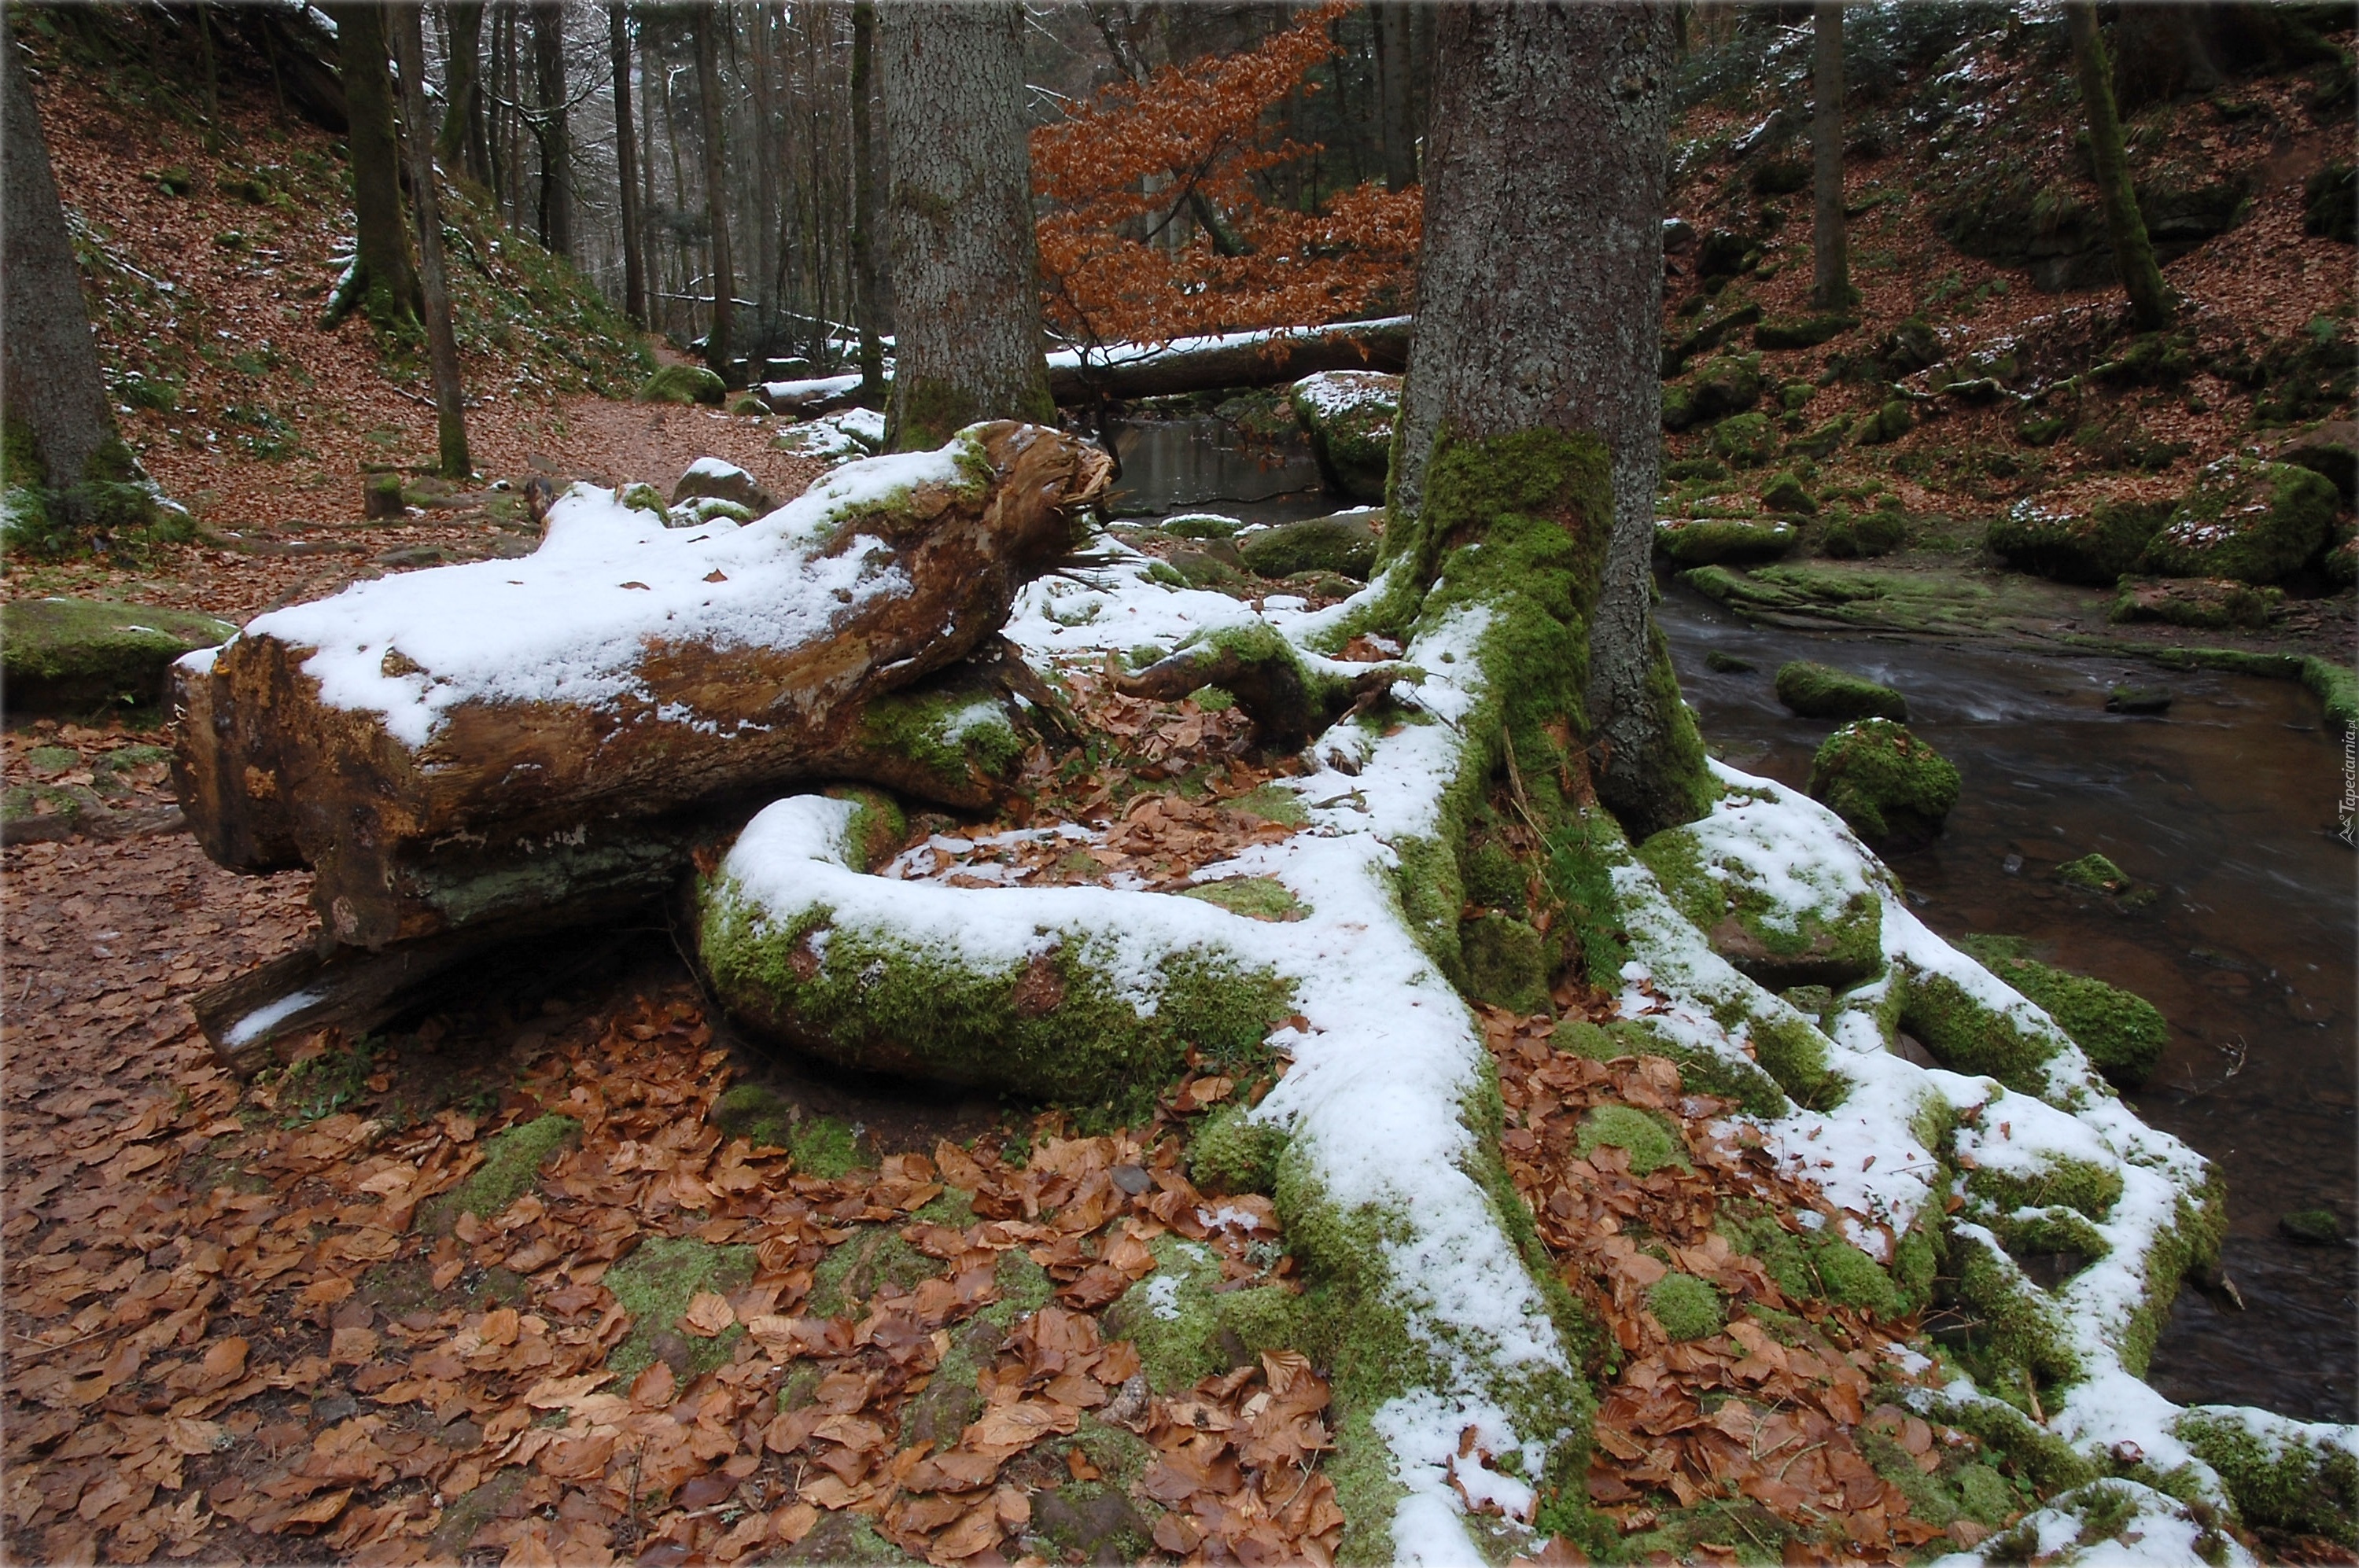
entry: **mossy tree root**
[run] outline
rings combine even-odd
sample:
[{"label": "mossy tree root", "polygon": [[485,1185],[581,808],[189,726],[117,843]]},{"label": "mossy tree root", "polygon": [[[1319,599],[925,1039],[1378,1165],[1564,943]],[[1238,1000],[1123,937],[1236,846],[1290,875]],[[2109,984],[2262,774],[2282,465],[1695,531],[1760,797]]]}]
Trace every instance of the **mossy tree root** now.
[{"label": "mossy tree root", "polygon": [[1256,744],[1277,750],[1298,750],[1349,711],[1366,707],[1409,672],[1397,663],[1343,667],[1349,674],[1328,668],[1334,663],[1301,652],[1266,624],[1224,629],[1182,647],[1136,675],[1117,678],[1117,689],[1126,696],[1169,702],[1209,685],[1229,693],[1252,721]]}]

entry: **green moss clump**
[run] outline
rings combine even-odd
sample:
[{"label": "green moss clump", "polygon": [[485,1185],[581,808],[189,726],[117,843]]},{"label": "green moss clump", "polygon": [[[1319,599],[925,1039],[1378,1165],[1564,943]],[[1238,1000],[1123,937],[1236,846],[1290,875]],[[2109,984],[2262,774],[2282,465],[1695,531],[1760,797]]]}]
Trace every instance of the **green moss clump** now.
[{"label": "green moss clump", "polygon": [[1310,819],[1299,795],[1274,784],[1266,784],[1227,804],[1229,809],[1289,827],[1305,827]]},{"label": "green moss clump", "polygon": [[2108,586],[2134,567],[2141,552],[2169,517],[2170,503],[2106,501],[2082,514],[2054,511],[2027,497],[1990,524],[1985,535],[1986,547],[2004,557],[2011,568],[2062,581]]},{"label": "green moss clump", "polygon": [[1821,1300],[1857,1308],[1879,1318],[1895,1318],[1922,1304],[1930,1277],[1921,1285],[1905,1289],[1887,1270],[1830,1229],[1789,1232],[1767,1213],[1745,1217],[1724,1208],[1719,1227],[1735,1246],[1760,1260],[1785,1295],[1793,1300]]},{"label": "green moss clump", "polygon": [[188,653],[217,645],[236,633],[234,624],[191,612],[83,599],[46,598],[15,600],[0,607],[0,674],[11,713],[82,717],[105,708],[156,706],[163,699],[170,664]]},{"label": "green moss clump", "polygon": [[1302,1298],[1277,1285],[1230,1292],[1218,1291],[1223,1271],[1212,1251],[1169,1233],[1149,1243],[1158,1260],[1157,1271],[1136,1283],[1107,1311],[1107,1336],[1131,1339],[1136,1346],[1148,1383],[1158,1394],[1174,1394],[1236,1363],[1239,1350],[1249,1356],[1294,1345],[1297,1315]]},{"label": "green moss clump", "polygon": [[2339,499],[2332,481],[2310,469],[2232,455],[2204,466],[2196,483],[2139,557],[2138,568],[2160,576],[2229,579],[2254,584],[2273,583],[2298,570],[2326,544]]},{"label": "green moss clump", "polygon": [[1828,738],[1814,754],[1807,793],[1833,810],[1862,838],[1872,844],[1906,846],[1925,843],[1940,833],[1961,789],[1957,768],[1900,724],[1888,719],[1865,718],[1845,725]]},{"label": "green moss clump", "polygon": [[719,375],[704,366],[690,364],[671,364],[658,370],[640,385],[635,398],[640,403],[699,404],[717,407],[721,406],[728,389]]},{"label": "green moss clump", "polygon": [[1712,426],[1709,439],[1711,451],[1736,467],[1756,467],[1768,461],[1776,449],[1776,434],[1767,413],[1756,411],[1734,416]]},{"label": "green moss clump", "polygon": [[2054,1206],[2069,1209],[2102,1224],[2125,1189],[2119,1171],[2090,1162],[2050,1157],[2043,1159],[2032,1175],[2006,1173],[1986,1167],[1969,1173],[1966,1191],[2002,1213]]},{"label": "green moss clump", "polygon": [[1527,922],[1494,910],[1460,925],[1460,939],[1470,996],[1522,1015],[1549,1011],[1548,983],[1552,952],[1543,935]]},{"label": "green moss clump", "polygon": [[2320,1246],[2340,1245],[2345,1240],[2343,1225],[2340,1217],[2332,1209],[2321,1207],[2290,1212],[2281,1216],[2278,1221],[2278,1231],[2288,1238],[2306,1245]]},{"label": "green moss clump", "polygon": [[2049,1014],[2109,1080],[2125,1088],[2135,1088],[2146,1082],[2169,1039],[2169,1022],[2146,1000],[2096,979],[2051,968],[1985,938],[1968,936],[1957,944],[1998,977]]},{"label": "green moss clump", "polygon": [[1247,1107],[1230,1104],[1201,1121],[1189,1142],[1189,1162],[1191,1177],[1199,1187],[1212,1193],[1269,1193],[1275,1183],[1277,1165],[1288,1140],[1282,1127],[1252,1119]]},{"label": "green moss clump", "polygon": [[1582,1119],[1576,1140],[1575,1152],[1585,1158],[1602,1145],[1619,1147],[1627,1152],[1630,1173],[1642,1178],[1668,1165],[1688,1170],[1692,1169],[1680,1139],[1662,1119],[1640,1108],[1616,1103],[1599,1106]]},{"label": "green moss clump", "polygon": [[1719,1292],[1706,1281],[1684,1273],[1672,1271],[1647,1291],[1647,1305],[1669,1337],[1677,1341],[1701,1339],[1722,1332],[1726,1321],[1724,1303]]},{"label": "green moss clump", "polygon": [[1712,519],[1672,519],[1659,520],[1656,528],[1656,542],[1666,556],[1682,567],[1693,568],[1714,563],[1775,560],[1789,553],[1798,536],[1793,525],[1781,520]]},{"label": "green moss clump", "polygon": [[2324,1537],[2347,1547],[2359,1544],[2359,1458],[2344,1448],[2317,1444],[2301,1435],[2258,1432],[2233,1414],[2196,1411],[2180,1418],[2174,1433],[2219,1475],[2244,1523]]},{"label": "green moss clump", "polygon": [[1332,487],[1360,501],[1379,501],[1384,497],[1402,378],[1381,372],[1343,371],[1317,373],[1296,384],[1290,394],[1290,405],[1311,445],[1324,477]]},{"label": "green moss clump", "polygon": [[486,1219],[505,1210],[531,1186],[542,1163],[578,1134],[581,1124],[572,1118],[551,1114],[509,1127],[486,1141],[484,1162],[451,1194],[445,1211],[453,1217],[461,1211]]},{"label": "green moss clump", "polygon": [[848,1125],[832,1118],[805,1115],[800,1108],[758,1084],[743,1083],[731,1087],[715,1103],[708,1119],[732,1136],[745,1138],[752,1146],[788,1150],[797,1173],[834,1180],[871,1165]]},{"label": "green moss clump", "polygon": [[1763,485],[1759,492],[1761,503],[1772,511],[1784,514],[1812,514],[1818,511],[1818,504],[1799,478],[1789,471],[1781,471]]},{"label": "green moss clump", "polygon": [[1237,548],[1247,565],[1264,578],[1283,578],[1304,572],[1328,572],[1364,582],[1375,568],[1379,537],[1364,516],[1346,514],[1292,522],[1256,530],[1241,538]]},{"label": "green moss clump", "polygon": [[1197,899],[1250,918],[1273,922],[1300,920],[1309,911],[1284,884],[1270,877],[1242,877],[1204,883],[1182,891],[1181,896]]},{"label": "green moss clump", "polygon": [[1468,899],[1475,904],[1517,915],[1526,913],[1526,877],[1523,868],[1503,844],[1495,838],[1484,838],[1473,844],[1462,858],[1463,880]]},{"label": "green moss clump", "polygon": [[1887,444],[1897,439],[1910,429],[1915,422],[1913,406],[1906,400],[1896,398],[1886,401],[1874,416],[1862,420],[1853,434],[1854,444],[1861,446]]},{"label": "green moss clump", "polygon": [[917,1250],[894,1227],[879,1225],[856,1227],[853,1236],[831,1249],[815,1269],[807,1309],[811,1315],[858,1318],[870,1297],[887,1283],[907,1291],[940,1271],[940,1264]]},{"label": "green moss clump", "polygon": [[660,522],[669,524],[669,508],[661,493],[653,484],[636,481],[617,492],[617,502],[625,508],[647,513]]},{"label": "green moss clump", "polygon": [[[749,1246],[716,1246],[690,1237],[657,1238],[646,1240],[605,1273],[603,1281],[633,1321],[627,1336],[608,1354],[605,1366],[623,1387],[655,1360],[656,1336],[671,1332],[695,1295],[708,1292],[725,1294],[750,1282],[755,1266],[755,1249]],[[727,1363],[744,1333],[742,1325],[734,1325],[718,1337],[688,1339],[691,1378]]]},{"label": "green moss clump", "polygon": [[2299,677],[2303,686],[2321,699],[2329,727],[2337,733],[2348,734],[2359,729],[2359,674],[2350,664],[2309,654],[2300,661]]},{"label": "green moss clump", "polygon": [[1829,518],[1819,538],[1819,552],[1826,557],[1843,559],[1881,557],[1890,553],[1904,544],[1908,528],[1904,515],[1898,513],[1882,510],[1856,514],[1847,513]]},{"label": "green moss clump", "polygon": [[1776,694],[1780,702],[1799,717],[1849,720],[1874,717],[1905,722],[1908,717],[1907,699],[1892,688],[1826,665],[1797,660],[1780,667],[1775,680]]},{"label": "green moss clump", "polygon": [[2060,1042],[2047,1033],[2027,1030],[2008,1015],[1983,1006],[1954,981],[1941,975],[1919,974],[1908,978],[1898,1018],[1899,1027],[1921,1041],[1943,1065],[1960,1073],[1990,1076],[2009,1088],[2037,1095],[2047,1087],[2046,1063],[2056,1054]]},{"label": "green moss clump", "polygon": [[906,763],[932,785],[929,792],[951,800],[984,800],[1020,766],[1028,746],[999,701],[987,691],[956,687],[893,692],[871,700],[863,713],[863,741],[868,747]]},{"label": "green moss clump", "polygon": [[2067,885],[2092,892],[2112,894],[2119,892],[2131,885],[2132,879],[2109,859],[2101,853],[2093,852],[2059,867],[2057,878]]}]

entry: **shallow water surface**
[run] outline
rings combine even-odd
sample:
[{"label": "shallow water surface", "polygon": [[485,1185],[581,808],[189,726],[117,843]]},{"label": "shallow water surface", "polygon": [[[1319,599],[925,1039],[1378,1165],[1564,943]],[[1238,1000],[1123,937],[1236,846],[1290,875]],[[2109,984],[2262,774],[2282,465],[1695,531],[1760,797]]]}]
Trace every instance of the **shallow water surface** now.
[{"label": "shallow water surface", "polygon": [[1208,508],[1249,522],[1277,523],[1328,514],[1345,503],[1326,494],[1307,441],[1296,431],[1287,439],[1247,445],[1226,421],[1206,415],[1111,424],[1104,429],[1104,442],[1116,457],[1120,470],[1111,489],[1108,511],[1118,516],[1150,517]]},{"label": "shallow water surface", "polygon": [[[2287,1211],[2330,1206],[2351,1227],[2359,1183],[2359,1062],[2354,1062],[2354,945],[2359,943],[2359,859],[2335,837],[2343,756],[2313,698],[2296,684],[2223,674],[2164,672],[2136,660],[2009,653],[1991,647],[1754,627],[1677,587],[1660,611],[1682,685],[1708,738],[1733,764],[1800,787],[1831,723],[1796,719],[1776,701],[1770,684],[1781,662],[1814,658],[1892,685],[1909,699],[1910,727],[1960,768],[1962,795],[1940,842],[1893,860],[1920,918],[1946,936],[1976,932],[2032,937],[2038,957],[2143,994],[2170,1020],[2173,1038],[2150,1084],[2130,1098],[2144,1118],[2212,1158],[2227,1181],[2230,1227],[2223,1264],[2245,1307],[2186,1288],[2157,1347],[2148,1380],[2175,1401],[2256,1404],[2308,1420],[2359,1421],[2359,1253],[2293,1244],[2276,1227]],[[2141,914],[2057,883],[2054,868],[2093,849],[2163,895]],[[2105,713],[2105,689],[2120,682],[2169,687],[2175,703],[2161,719]],[[1702,662],[1712,647],[1753,661],[1755,674],[1713,673]]]}]

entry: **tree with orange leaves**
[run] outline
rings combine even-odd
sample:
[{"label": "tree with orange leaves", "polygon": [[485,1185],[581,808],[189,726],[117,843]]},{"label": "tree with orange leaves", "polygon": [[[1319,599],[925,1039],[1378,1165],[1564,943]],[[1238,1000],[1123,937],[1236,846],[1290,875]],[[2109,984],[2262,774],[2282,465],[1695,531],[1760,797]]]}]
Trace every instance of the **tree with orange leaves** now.
[{"label": "tree with orange leaves", "polygon": [[[1158,70],[1142,81],[1114,84],[1067,120],[1032,132],[1033,189],[1048,208],[1037,222],[1046,312],[1051,330],[1077,342],[1164,341],[1187,334],[1345,319],[1388,297],[1405,306],[1421,232],[1421,195],[1364,184],[1308,212],[1265,203],[1255,176],[1318,149],[1273,133],[1269,111],[1297,89],[1315,91],[1306,75],[1339,49],[1329,30],[1349,0],[1331,0],[1249,52]],[[1192,207],[1221,214],[1223,235],[1199,234],[1174,247],[1168,236]]]}]

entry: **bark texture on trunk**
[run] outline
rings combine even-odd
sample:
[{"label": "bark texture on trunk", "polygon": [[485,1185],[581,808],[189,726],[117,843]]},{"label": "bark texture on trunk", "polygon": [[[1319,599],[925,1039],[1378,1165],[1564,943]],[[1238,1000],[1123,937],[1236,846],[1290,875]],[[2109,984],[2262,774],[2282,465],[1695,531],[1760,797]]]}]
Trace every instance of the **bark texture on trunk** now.
[{"label": "bark texture on trunk", "polygon": [[897,449],[930,449],[968,423],[993,417],[1053,418],[1044,361],[1024,101],[1023,11],[1017,5],[914,3],[882,8],[879,65],[889,148],[890,261],[897,311],[896,373],[888,419],[888,442]]},{"label": "bark texture on trunk", "polygon": [[457,481],[471,477],[473,470],[464,418],[464,395],[454,333],[441,234],[441,222],[431,143],[433,124],[424,88],[423,12],[417,5],[393,5],[386,9],[398,56],[407,134],[406,146],[419,237],[426,325],[438,417],[438,453],[441,474]]},{"label": "bark texture on trunk", "polygon": [[1844,75],[1843,59],[1843,5],[1840,0],[1821,0],[1813,8],[1812,144],[1814,167],[1813,303],[1821,311],[1842,310],[1855,302],[1856,294],[1849,280],[1843,165]]},{"label": "bark texture on trunk", "polygon": [[[1020,586],[1063,558],[1112,465],[1098,449],[1048,429],[1006,423],[984,427],[973,457],[977,470],[850,507],[840,522],[781,533],[775,556],[734,560],[738,572],[779,570],[779,591],[810,597],[777,608],[774,641],[751,643],[742,601],[700,613],[686,600],[658,640],[515,611],[538,628],[503,658],[600,684],[584,698],[542,684],[519,697],[433,641],[451,613],[430,571],[354,589],[361,599],[262,617],[201,670],[175,669],[176,786],[199,843],[222,865],[254,872],[308,863],[323,926],[334,942],[374,947],[467,927],[493,927],[646,896],[674,874],[719,811],[794,779],[864,778],[933,800],[976,807],[995,791],[908,713],[888,723],[876,706],[973,652],[1003,624]],[[418,680],[458,695],[428,726],[397,733],[386,709],[332,701],[307,664],[348,624],[395,625],[360,679]],[[846,575],[839,561],[863,561],[861,582],[886,584],[836,607],[818,583]],[[601,522],[575,521],[560,571],[579,578]],[[617,579],[656,559],[626,532],[607,570]],[[833,528],[833,543],[806,562],[811,527]],[[951,694],[943,711],[962,714],[973,697]]]},{"label": "bark texture on trunk", "polygon": [[1,241],[5,242],[5,263],[0,263],[1,347],[5,349],[5,382],[0,384],[6,418],[6,481],[11,485],[42,485],[62,492],[90,478],[122,479],[112,468],[129,458],[117,438],[75,260],[38,111],[17,49],[0,47],[0,78],[5,78],[5,122],[0,122]]},{"label": "bark texture on trunk", "polygon": [[2111,70],[2100,31],[2094,0],[2068,0],[2066,9],[2079,81],[2087,116],[2093,162],[2117,274],[2130,302],[2134,322],[2140,330],[2155,330],[2168,325],[2172,314],[2172,295],[2162,276],[2134,192],[2113,92]]},{"label": "bark texture on trunk", "polygon": [[348,139],[356,223],[356,253],[350,279],[331,300],[328,315],[332,321],[356,308],[382,325],[415,317],[419,289],[409,253],[400,195],[399,155],[383,8],[374,0],[340,0],[326,7],[338,24],[339,49],[349,123]]},{"label": "bark texture on trunk", "polygon": [[717,4],[708,4],[696,18],[695,32],[702,130],[705,193],[712,238],[713,307],[705,355],[707,365],[726,383],[733,383],[732,341],[734,276],[727,218],[726,128],[715,35],[724,23]]},{"label": "bark texture on trunk", "polygon": [[877,175],[872,109],[876,10],[875,0],[854,0],[852,11],[852,49],[850,73],[853,196],[853,312],[860,332],[859,361],[862,377],[860,402],[870,409],[885,407],[889,395],[883,370],[881,308],[883,289],[876,213]]},{"label": "bark texture on trunk", "polygon": [[549,252],[571,259],[572,253],[572,204],[570,137],[563,35],[563,0],[538,0],[534,8],[535,93],[540,117],[536,132],[541,160],[538,208],[542,242]]},{"label": "bark texture on trunk", "polygon": [[1701,750],[1648,611],[1648,568],[1659,458],[1661,246],[1669,102],[1669,16],[1662,5],[1507,5],[1454,7],[1440,18],[1424,183],[1429,198],[1415,334],[1403,400],[1394,509],[1426,581],[1448,541],[1422,528],[1427,469],[1441,441],[1479,441],[1538,430],[1595,436],[1610,452],[1614,507],[1609,538],[1594,541],[1595,600],[1586,611],[1585,739],[1599,795],[1636,837],[1695,815],[1702,774]]},{"label": "bark texture on trunk", "polygon": [[631,45],[626,6],[623,0],[610,0],[608,10],[610,52],[614,102],[621,235],[625,277],[625,311],[641,329],[649,324],[636,161],[638,153],[634,140],[631,81]]},{"label": "bark texture on trunk", "polygon": [[1371,7],[1375,23],[1383,152],[1387,189],[1398,192],[1417,183],[1417,141],[1419,132],[1412,112],[1412,5],[1409,0],[1377,0]]},{"label": "bark texture on trunk", "polygon": [[444,115],[435,143],[435,157],[446,168],[457,170],[479,184],[489,185],[490,172],[483,114],[481,42],[484,5],[481,0],[454,0],[442,7],[447,42]]}]

